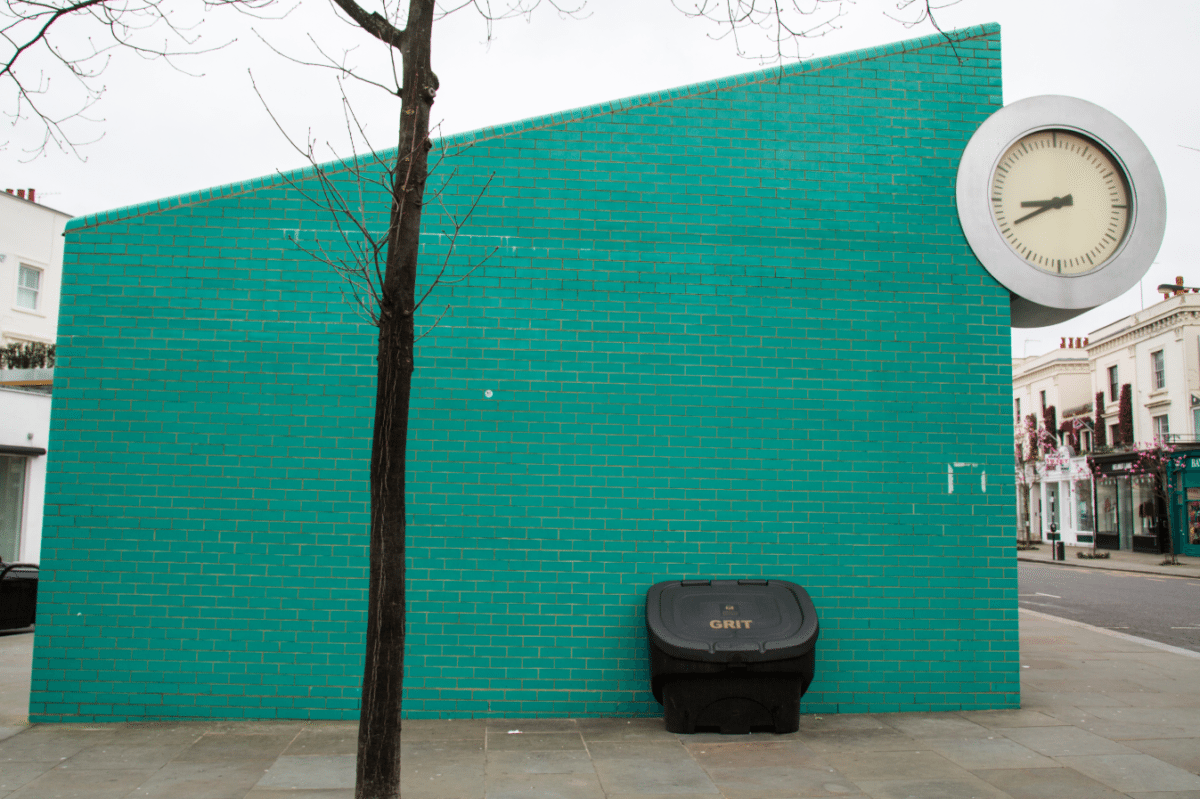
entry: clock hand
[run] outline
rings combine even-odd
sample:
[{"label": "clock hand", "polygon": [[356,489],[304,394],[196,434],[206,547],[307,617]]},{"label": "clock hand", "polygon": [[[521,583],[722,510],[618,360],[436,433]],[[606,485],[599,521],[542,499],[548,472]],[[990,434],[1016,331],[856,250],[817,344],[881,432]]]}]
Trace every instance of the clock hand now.
[{"label": "clock hand", "polygon": [[1037,207],[1039,209],[1016,220],[1012,223],[1015,225],[1032,218],[1046,211],[1073,205],[1073,196],[1069,194],[1063,197],[1056,197],[1047,201],[1026,201],[1021,203],[1021,207]]}]

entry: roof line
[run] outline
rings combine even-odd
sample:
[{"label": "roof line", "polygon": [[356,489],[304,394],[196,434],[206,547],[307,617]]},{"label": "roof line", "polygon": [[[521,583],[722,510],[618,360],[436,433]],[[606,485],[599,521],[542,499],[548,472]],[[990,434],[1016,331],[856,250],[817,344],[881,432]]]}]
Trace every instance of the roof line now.
[{"label": "roof line", "polygon": [[36,207],[53,213],[68,219],[72,219],[72,214],[33,201],[23,197],[18,197],[17,195],[7,192],[0,192],[0,196],[10,197],[12,200],[32,205]]},{"label": "roof line", "polygon": [[[433,146],[442,150],[579,120],[733,88],[742,87],[849,64],[997,34],[1001,28],[996,22],[979,25],[802,61],[778,68],[765,69],[552,113],[433,139]],[[317,167],[309,166],[150,201],[77,217],[67,222],[66,231],[98,226],[138,216],[206,202],[211,200],[250,192],[273,185],[308,179],[315,176]],[[393,148],[372,154],[371,161],[393,152]],[[322,169],[339,162],[331,161],[321,165]]]}]

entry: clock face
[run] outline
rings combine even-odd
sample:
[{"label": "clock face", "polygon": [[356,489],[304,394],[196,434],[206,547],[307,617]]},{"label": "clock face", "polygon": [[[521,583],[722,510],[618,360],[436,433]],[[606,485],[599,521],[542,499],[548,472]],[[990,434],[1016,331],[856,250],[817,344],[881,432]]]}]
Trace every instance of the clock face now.
[{"label": "clock face", "polygon": [[1005,242],[1024,261],[1050,274],[1068,276],[1086,274],[1112,258],[1127,235],[1132,209],[1131,191],[1123,168],[1107,150],[1092,139],[1069,130],[1048,129],[1022,136],[1003,153],[991,176],[991,206],[994,220]]}]

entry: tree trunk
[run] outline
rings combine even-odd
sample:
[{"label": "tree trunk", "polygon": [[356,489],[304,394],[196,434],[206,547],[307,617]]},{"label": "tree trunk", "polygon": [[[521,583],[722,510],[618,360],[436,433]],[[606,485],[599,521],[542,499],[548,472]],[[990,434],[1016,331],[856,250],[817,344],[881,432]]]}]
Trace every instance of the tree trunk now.
[{"label": "tree trunk", "polygon": [[422,207],[427,173],[430,109],[438,82],[429,62],[435,0],[412,0],[404,36],[402,100],[386,263],[379,313],[377,392],[370,477],[371,487],[369,592],[356,774],[356,799],[390,799],[400,796],[401,759],[400,755],[401,711],[405,633],[406,443],[414,359],[414,307]]}]

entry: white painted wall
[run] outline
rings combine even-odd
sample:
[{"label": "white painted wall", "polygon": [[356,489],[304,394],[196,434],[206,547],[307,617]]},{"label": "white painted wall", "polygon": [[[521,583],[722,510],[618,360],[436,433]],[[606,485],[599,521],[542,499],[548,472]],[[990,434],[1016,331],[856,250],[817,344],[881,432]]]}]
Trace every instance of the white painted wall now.
[{"label": "white painted wall", "polygon": [[[16,342],[56,342],[64,243],[63,232],[70,215],[0,191],[0,346]],[[0,387],[0,444],[21,447],[40,447],[48,450],[51,399],[48,395]],[[47,455],[29,457],[27,463],[19,556],[20,562],[40,562]],[[19,268],[22,263],[41,270],[37,310],[16,307]]]},{"label": "white painted wall", "polygon": [[[61,287],[64,239],[62,234],[70,215],[0,191],[0,345],[15,341],[53,343],[56,337]],[[42,270],[38,309],[33,311],[16,307],[17,286],[19,267],[23,263]]]},{"label": "white painted wall", "polygon": [[[1200,397],[1200,294],[1185,294],[1163,301],[1092,333],[1089,351],[1094,392],[1105,391],[1105,427],[1117,423],[1118,401],[1111,399],[1108,383],[1108,368],[1117,365],[1119,384],[1130,383],[1133,395],[1134,437],[1136,442],[1149,443],[1154,439],[1153,417],[1168,415],[1170,433],[1185,436],[1200,436],[1193,420],[1192,396]],[[1159,350],[1164,353],[1166,385],[1161,389],[1153,388],[1151,354]]]},{"label": "white painted wall", "polygon": [[1046,391],[1046,406],[1055,406],[1059,425],[1063,421],[1064,411],[1089,402],[1091,380],[1087,355],[1085,349],[1061,349],[1036,357],[1013,360],[1013,394],[1014,404],[1012,410],[1015,426],[1020,429],[1022,422],[1015,417],[1016,402],[1019,398],[1022,418],[1031,413],[1035,414],[1040,425],[1042,408],[1040,396],[1042,391]]},{"label": "white painted wall", "polygon": [[[49,450],[48,441],[50,422],[51,397],[47,395],[0,387],[0,445],[23,447],[38,447]],[[19,561],[24,562],[40,563],[45,486],[48,454],[28,458],[22,519]]]}]

